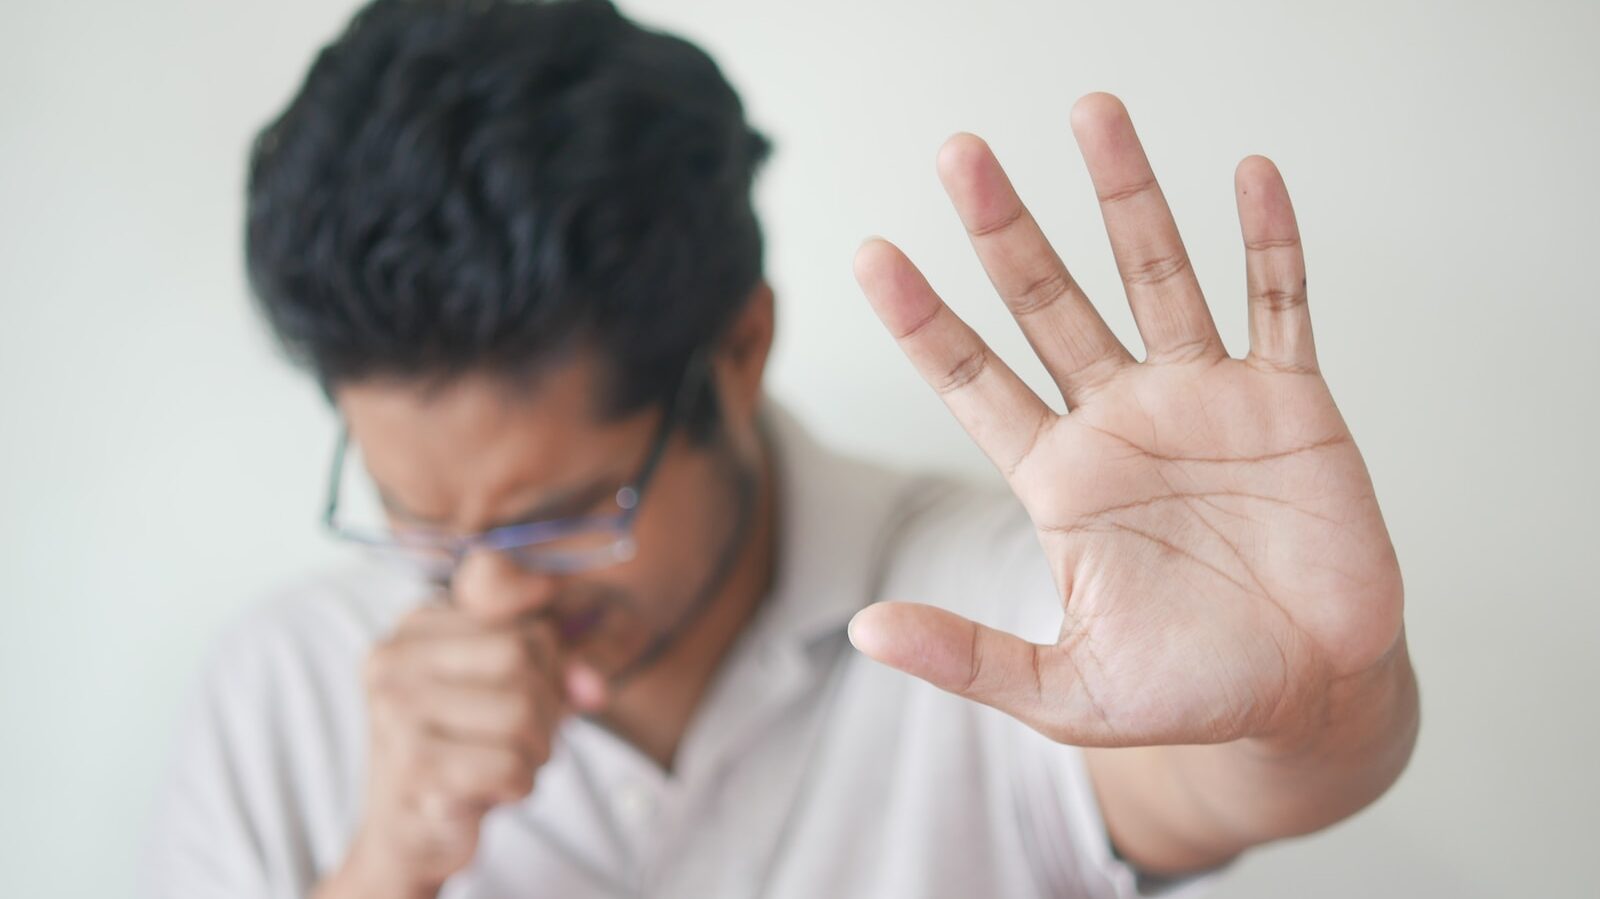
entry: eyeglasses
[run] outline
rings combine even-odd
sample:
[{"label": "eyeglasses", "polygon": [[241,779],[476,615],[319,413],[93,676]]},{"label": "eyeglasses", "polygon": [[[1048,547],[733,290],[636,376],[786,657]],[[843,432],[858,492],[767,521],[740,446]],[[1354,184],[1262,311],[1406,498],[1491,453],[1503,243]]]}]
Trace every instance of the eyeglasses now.
[{"label": "eyeglasses", "polygon": [[340,495],[349,444],[348,426],[341,427],[332,463],[323,523],[332,536],[364,547],[439,584],[448,584],[464,557],[475,549],[501,553],[530,572],[562,574],[595,569],[629,560],[637,550],[633,529],[639,506],[673,433],[692,404],[692,396],[706,378],[706,354],[698,351],[689,360],[641,466],[615,494],[616,512],[531,522],[496,528],[470,535],[454,535],[426,528],[372,528],[353,526],[340,518]]}]

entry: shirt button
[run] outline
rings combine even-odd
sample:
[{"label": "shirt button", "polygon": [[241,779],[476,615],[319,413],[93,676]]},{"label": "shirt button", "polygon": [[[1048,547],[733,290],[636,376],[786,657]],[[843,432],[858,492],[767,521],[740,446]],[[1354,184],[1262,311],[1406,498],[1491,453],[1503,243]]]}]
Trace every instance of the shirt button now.
[{"label": "shirt button", "polygon": [[614,798],[619,814],[632,825],[641,824],[653,813],[654,801],[645,788],[638,784],[627,784],[618,788]]}]

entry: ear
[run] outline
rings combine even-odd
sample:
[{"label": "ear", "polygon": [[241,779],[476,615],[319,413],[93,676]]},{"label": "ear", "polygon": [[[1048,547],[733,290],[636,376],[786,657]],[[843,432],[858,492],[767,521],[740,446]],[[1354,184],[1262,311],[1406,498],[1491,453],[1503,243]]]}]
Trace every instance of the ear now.
[{"label": "ear", "polygon": [[758,283],[723,337],[712,359],[725,414],[738,417],[741,421],[752,420],[759,405],[765,368],[773,342],[775,327],[775,303],[773,291],[767,281],[763,280]]}]

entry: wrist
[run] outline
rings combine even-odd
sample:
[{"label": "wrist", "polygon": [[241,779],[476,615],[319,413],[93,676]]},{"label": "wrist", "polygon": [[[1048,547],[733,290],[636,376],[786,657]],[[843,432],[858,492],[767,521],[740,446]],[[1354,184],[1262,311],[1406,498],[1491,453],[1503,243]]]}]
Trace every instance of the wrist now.
[{"label": "wrist", "polygon": [[343,863],[336,872],[321,884],[313,895],[313,899],[435,899],[441,884],[425,882],[412,874],[395,853],[386,853],[374,846],[369,839],[358,837],[353,843]]},{"label": "wrist", "polygon": [[1184,845],[1210,846],[1210,856],[1221,859],[1270,840],[1312,832],[1356,813],[1385,792],[1404,770],[1415,744],[1419,723],[1419,707],[1416,683],[1402,637],[1396,648],[1370,670],[1334,684],[1318,702],[1308,703],[1290,725],[1252,737],[1219,744],[1157,747],[1161,757],[1171,768],[1171,781],[1181,797]]},{"label": "wrist", "polygon": [[1414,736],[1419,710],[1415,676],[1402,630],[1393,647],[1365,670],[1328,680],[1318,694],[1295,703],[1262,731],[1239,742],[1239,747],[1262,759],[1284,761],[1315,759],[1326,761],[1349,755],[1366,756],[1402,741],[1408,748]]}]

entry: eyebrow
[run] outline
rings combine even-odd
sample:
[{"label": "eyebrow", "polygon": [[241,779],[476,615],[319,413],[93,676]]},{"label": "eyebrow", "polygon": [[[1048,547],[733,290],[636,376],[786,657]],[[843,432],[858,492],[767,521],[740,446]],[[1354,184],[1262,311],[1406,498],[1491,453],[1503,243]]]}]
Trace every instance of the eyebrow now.
[{"label": "eyebrow", "polygon": [[[490,525],[484,530],[493,530],[571,516],[594,505],[603,497],[612,494],[615,488],[605,480],[596,480],[573,487],[563,488],[517,514]],[[438,520],[415,513],[380,486],[378,492],[381,502],[391,513],[417,524],[439,526]]]},{"label": "eyebrow", "polygon": [[589,509],[606,496],[612,495],[618,488],[607,480],[595,480],[573,488],[565,488],[517,514],[490,526],[489,530],[555,519],[567,518]]}]

